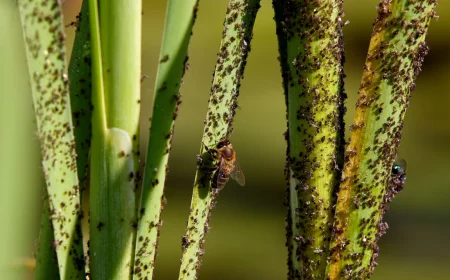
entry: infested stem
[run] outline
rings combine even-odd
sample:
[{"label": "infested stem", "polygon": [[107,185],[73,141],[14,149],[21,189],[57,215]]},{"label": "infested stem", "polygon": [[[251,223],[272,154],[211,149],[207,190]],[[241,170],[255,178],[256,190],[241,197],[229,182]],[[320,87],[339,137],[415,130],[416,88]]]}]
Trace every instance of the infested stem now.
[{"label": "infested stem", "polygon": [[330,248],[331,252],[329,264],[327,268],[327,279],[368,279],[375,269],[378,252],[378,240],[386,228],[382,220],[386,199],[386,190],[391,177],[391,170],[401,138],[403,121],[414,85],[414,81],[419,72],[428,49],[424,41],[430,21],[435,15],[434,11],[438,1],[381,0],[378,6],[378,16],[375,22],[357,101],[355,115],[351,129],[350,141],[345,153],[345,161],[340,189],[338,196],[333,232]]},{"label": "infested stem", "polygon": [[343,66],[344,58],[342,26],[342,0],[312,1],[299,0],[295,1],[273,0],[274,6],[281,65],[287,107],[288,129],[286,136],[288,143],[286,172],[287,180],[287,193],[288,215],[286,228],[288,252],[288,279],[323,279],[329,252],[329,243],[335,198],[334,194],[340,181],[340,171],[343,159],[344,127],[343,119],[345,94],[343,90]]},{"label": "infested stem", "polygon": [[209,218],[218,192],[211,189],[212,171],[217,164],[204,146],[213,147],[222,139],[228,137],[237,105],[237,99],[239,95],[240,82],[243,75],[252,35],[252,31],[256,15],[259,8],[259,0],[230,0],[224,23],[224,29],[213,80],[205,126],[200,153],[202,159],[199,163],[196,174],[189,217],[186,232],[182,239],[182,249],[183,253],[180,270],[179,280],[196,279],[198,271],[204,251],[205,236],[209,228]]}]

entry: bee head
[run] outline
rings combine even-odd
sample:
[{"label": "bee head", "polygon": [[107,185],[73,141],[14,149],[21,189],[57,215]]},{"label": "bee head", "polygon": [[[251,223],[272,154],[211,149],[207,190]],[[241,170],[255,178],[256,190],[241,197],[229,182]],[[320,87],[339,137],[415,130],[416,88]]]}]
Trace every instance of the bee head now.
[{"label": "bee head", "polygon": [[217,149],[220,149],[224,147],[229,145],[230,144],[229,140],[225,139],[224,139],[220,141],[219,141],[217,145]]}]

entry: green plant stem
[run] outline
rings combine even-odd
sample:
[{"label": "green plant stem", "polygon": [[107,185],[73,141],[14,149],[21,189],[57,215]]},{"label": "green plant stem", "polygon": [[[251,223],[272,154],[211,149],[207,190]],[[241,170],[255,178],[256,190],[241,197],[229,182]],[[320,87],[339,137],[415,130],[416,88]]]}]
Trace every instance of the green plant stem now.
[{"label": "green plant stem", "polygon": [[211,169],[218,165],[208,153],[204,145],[212,148],[223,138],[228,137],[237,105],[240,83],[244,70],[248,53],[250,49],[250,44],[255,17],[260,6],[258,0],[230,0],[224,23],[224,29],[213,80],[205,126],[200,153],[202,158],[197,169],[186,233],[182,238],[182,249],[183,253],[180,270],[179,279],[197,279],[198,271],[204,251],[205,235],[209,228],[208,222],[217,192],[211,189]]},{"label": "green plant stem", "polygon": [[339,170],[343,160],[344,115],[343,102],[345,96],[343,89],[343,65],[342,0],[310,1],[299,0],[295,1],[274,0],[273,4],[277,22],[280,54],[287,105],[288,127],[287,138],[288,142],[287,165],[288,188],[287,193],[288,214],[286,231],[287,235],[289,279],[323,279],[329,252],[329,242],[333,217],[334,194],[339,184],[340,178]]},{"label": "green plant stem", "polygon": [[34,280],[59,279],[60,277],[58,268],[58,264],[57,257],[55,251],[51,245],[54,240],[54,236],[51,221],[49,218],[50,214],[50,210],[49,206],[48,199],[45,199],[43,206],[43,210],[38,245],[39,243],[36,259],[36,265],[34,273]]},{"label": "green plant stem", "polygon": [[93,90],[92,95],[93,110],[92,115],[92,127],[90,189],[90,272],[92,279],[130,279],[133,261],[135,229],[137,225],[136,216],[135,188],[138,166],[138,145],[140,85],[141,2],[120,0],[112,1],[100,1],[90,0],[89,5],[91,32],[92,81]]},{"label": "green plant stem", "polygon": [[156,83],[151,128],[143,180],[141,204],[135,255],[134,279],[152,279],[156,254],[164,198],[163,194],[165,181],[168,170],[167,166],[173,135],[174,125],[178,112],[178,107],[181,102],[181,94],[179,90],[182,78],[184,74],[187,61],[187,53],[197,9],[197,0],[186,0],[182,1],[170,0],[167,6],[167,10],[165,28]]},{"label": "green plant stem", "polygon": [[81,206],[76,164],[75,144],[72,125],[68,78],[66,70],[65,49],[65,38],[61,4],[57,1],[18,1],[21,16],[23,32],[26,47],[33,98],[42,155],[42,163],[46,182],[50,208],[50,217],[54,231],[54,239],[52,243],[56,250],[60,275],[60,279],[84,279],[84,260],[80,222]]},{"label": "green plant stem", "polygon": [[69,68],[69,79],[72,115],[76,143],[77,163],[78,177],[80,181],[80,192],[82,197],[86,181],[91,135],[91,68],[90,45],[90,31],[89,22],[88,1],[83,1],[81,11],[78,17],[78,21],[76,26],[77,30],[74,42]]},{"label": "green plant stem", "polygon": [[338,196],[331,246],[331,256],[327,271],[327,279],[369,279],[374,269],[378,252],[378,238],[386,231],[386,226],[382,219],[387,184],[390,179],[391,171],[401,137],[404,116],[409,103],[410,93],[415,88],[414,81],[419,72],[425,55],[428,49],[424,41],[431,18],[435,16],[434,12],[437,2],[433,0],[421,1],[397,0],[392,1],[382,0],[378,7],[378,16],[375,22],[358,97],[355,115],[351,129],[350,141],[345,153],[345,161],[340,189]]}]

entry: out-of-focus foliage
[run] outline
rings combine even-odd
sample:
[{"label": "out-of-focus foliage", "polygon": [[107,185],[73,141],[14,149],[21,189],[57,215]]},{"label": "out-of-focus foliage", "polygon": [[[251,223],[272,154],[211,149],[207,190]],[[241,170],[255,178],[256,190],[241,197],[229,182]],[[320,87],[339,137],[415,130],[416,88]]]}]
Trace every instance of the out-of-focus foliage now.
[{"label": "out-of-focus foliage", "polygon": [[[242,85],[239,105],[234,122],[235,128],[231,138],[246,178],[246,185],[243,189],[234,183],[229,183],[220,195],[210,224],[211,228],[205,244],[205,253],[199,279],[283,279],[287,273],[284,222],[286,210],[283,205],[285,188],[283,172],[285,159],[285,108],[280,75],[273,13],[270,0],[261,0],[261,8],[256,21],[252,46]],[[450,272],[448,265],[450,261],[450,182],[450,116],[448,108],[450,101],[450,59],[448,52],[450,45],[450,1],[440,1],[436,10],[441,19],[432,21],[427,39],[430,50],[417,81],[405,122],[399,157],[406,159],[408,177],[405,188],[393,202],[386,218],[390,228],[380,243],[379,265],[372,279],[445,279]],[[196,164],[196,156],[202,135],[211,81],[220,41],[227,0],[202,0],[200,6],[189,53],[190,70],[186,72],[182,88],[183,99],[178,116],[170,161],[170,171],[165,191],[168,202],[162,216],[164,222],[162,227],[155,273],[158,280],[177,278],[181,253],[181,237],[184,233],[188,215]],[[347,127],[352,119],[359,85],[376,11],[377,0],[364,1],[346,0],[344,4],[345,19],[351,22],[344,27],[346,58],[345,70],[348,113],[346,117]],[[165,1],[147,1],[143,0],[143,74],[150,76],[142,83],[142,142],[148,139],[148,119],[151,115],[150,104],[152,100],[165,14]],[[65,0],[66,23],[73,21],[80,6],[79,0]],[[41,201],[41,196],[37,196],[31,191],[41,187],[31,181],[29,188],[36,201]],[[17,124],[30,125],[33,116],[29,114],[29,118],[16,119]],[[32,112],[31,99],[21,108]],[[15,62],[9,59],[2,67],[12,67]],[[38,226],[38,221],[36,227],[31,238],[37,238]],[[68,34],[73,36],[74,27],[67,27]],[[40,212],[34,211],[36,221],[40,220]],[[2,40],[1,44],[13,44],[11,40]],[[35,172],[40,170],[39,163],[35,161]],[[2,161],[2,168],[8,167],[8,162]],[[1,32],[18,32],[16,28]],[[2,178],[1,188],[12,187],[5,185]],[[7,91],[0,92],[2,98]]]},{"label": "out-of-focus foliage", "polygon": [[0,274],[2,279],[23,279],[27,276],[32,276],[30,266],[34,265],[33,254],[40,224],[40,205],[42,201],[40,193],[44,185],[42,179],[39,175],[41,166],[38,160],[39,146],[36,142],[37,138],[33,130],[37,127],[33,121],[34,110],[33,112],[31,93],[29,87],[29,78],[19,14],[15,1],[0,1],[0,66],[0,153],[1,157],[0,170]]}]

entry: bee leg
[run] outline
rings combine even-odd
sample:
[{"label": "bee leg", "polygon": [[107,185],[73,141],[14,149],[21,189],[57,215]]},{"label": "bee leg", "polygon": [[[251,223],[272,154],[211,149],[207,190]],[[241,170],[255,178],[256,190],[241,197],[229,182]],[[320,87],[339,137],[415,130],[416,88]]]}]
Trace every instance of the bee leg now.
[{"label": "bee leg", "polygon": [[199,154],[196,155],[197,162],[197,166],[200,167],[202,165],[203,161],[203,157]]},{"label": "bee leg", "polygon": [[201,170],[200,175],[198,181],[201,182],[202,185],[206,185],[208,181],[213,180],[215,180],[212,178],[215,178],[215,175],[214,175],[217,170],[217,167],[201,166],[199,168],[200,172]]},{"label": "bee leg", "polygon": [[208,148],[208,147],[203,141],[202,143],[206,150],[213,158],[217,157],[217,152],[218,154],[217,150]]},{"label": "bee leg", "polygon": [[215,197],[216,196],[219,194],[220,190],[221,189],[216,188],[212,188],[212,193]]},{"label": "bee leg", "polygon": [[218,168],[214,166],[213,167],[205,166],[201,166],[200,169],[202,171],[205,173],[209,173],[207,174],[215,172]]}]

